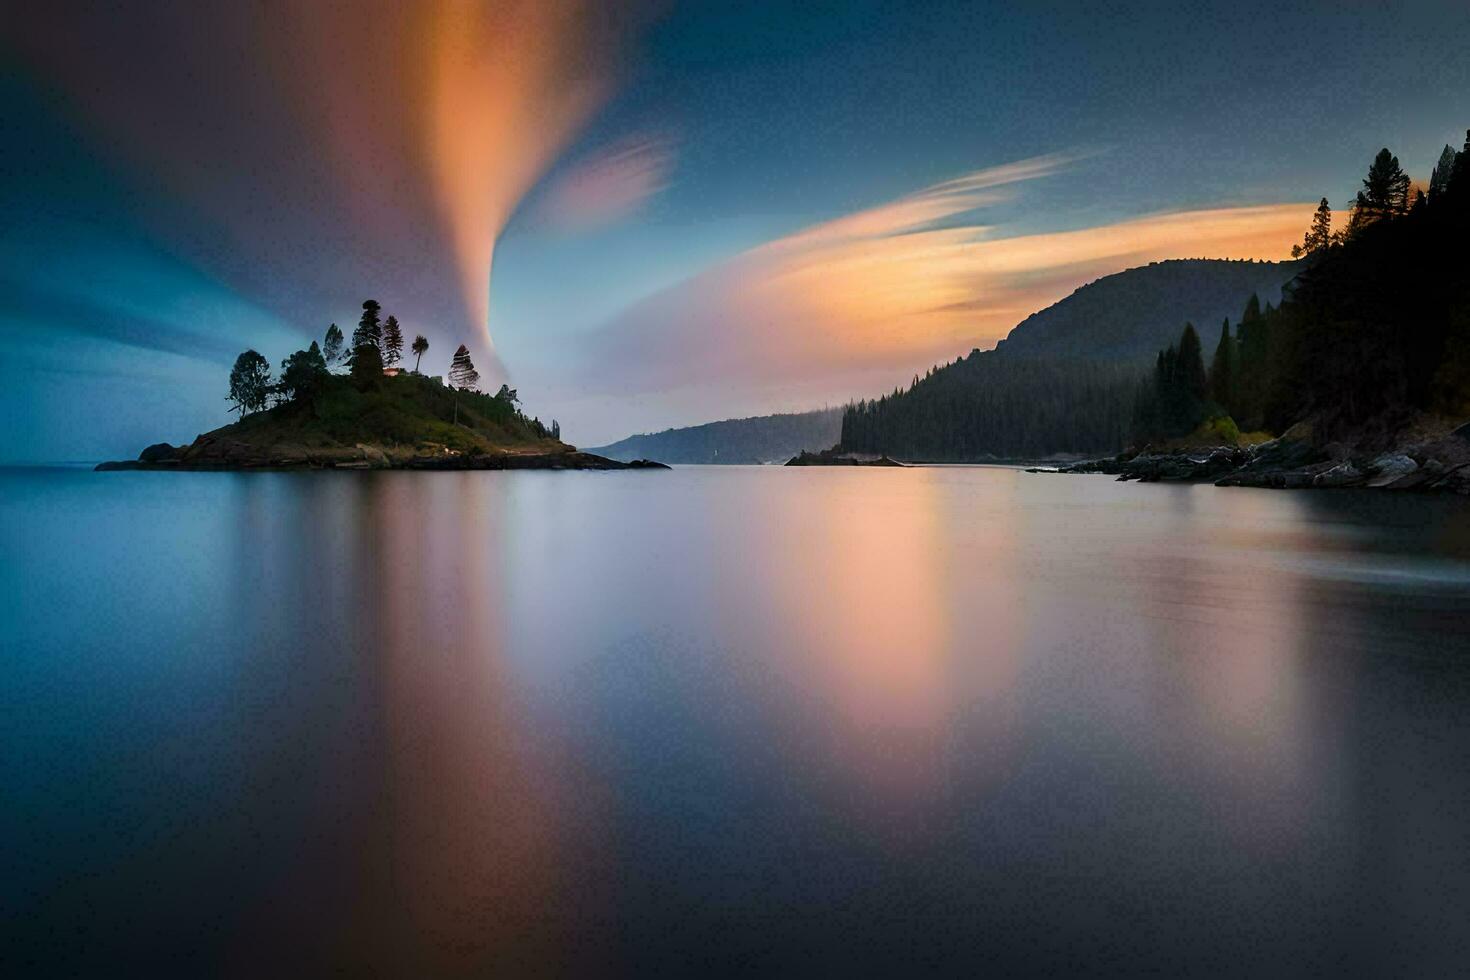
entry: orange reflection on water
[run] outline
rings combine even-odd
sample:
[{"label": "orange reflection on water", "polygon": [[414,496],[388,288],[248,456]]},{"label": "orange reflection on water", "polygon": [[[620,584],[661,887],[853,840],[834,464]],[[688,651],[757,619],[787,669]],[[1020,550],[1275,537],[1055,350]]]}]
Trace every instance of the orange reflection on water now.
[{"label": "orange reflection on water", "polygon": [[803,689],[804,724],[826,727],[822,743],[840,769],[856,775],[864,790],[905,806],[923,801],[942,777],[943,729],[952,711],[954,674],[950,582],[945,576],[944,541],[932,475],[916,470],[887,473],[830,471],[803,473],[801,478],[828,484],[819,492],[803,492],[770,498],[770,506],[800,509],[764,515],[768,522],[781,524],[795,540],[779,555],[766,560],[767,587],[782,635],[768,654],[783,659],[775,668],[793,673]]}]

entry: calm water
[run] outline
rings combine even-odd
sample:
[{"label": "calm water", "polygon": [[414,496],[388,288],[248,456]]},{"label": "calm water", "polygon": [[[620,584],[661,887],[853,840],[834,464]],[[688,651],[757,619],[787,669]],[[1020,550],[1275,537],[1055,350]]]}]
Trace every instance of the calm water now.
[{"label": "calm water", "polygon": [[1370,973],[1401,976],[1464,975],[1470,937],[1470,501],[1137,485],[989,468],[880,469],[683,468],[670,473],[180,474],[0,471],[0,824],[5,974],[64,971],[266,975],[309,970],[389,975],[635,972],[643,975],[1023,972]]}]

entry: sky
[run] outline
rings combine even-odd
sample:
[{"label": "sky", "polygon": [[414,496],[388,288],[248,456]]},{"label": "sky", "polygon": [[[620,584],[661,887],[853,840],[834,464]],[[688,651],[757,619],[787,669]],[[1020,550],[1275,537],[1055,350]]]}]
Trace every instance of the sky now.
[{"label": "sky", "polygon": [[231,419],[224,395],[234,356],[251,347],[275,364],[337,323],[349,334],[367,297],[431,342],[423,370],[442,374],[456,345],[467,343],[489,388],[511,382],[529,412],[561,422],[565,438],[585,447],[668,426],[837,404],[889,390],[932,365],[992,345],[1027,315],[1100,276],[1167,257],[1285,258],[1321,196],[1344,208],[1377,148],[1388,145],[1421,181],[1446,143],[1461,146],[1470,118],[1470,7],[1462,2],[1203,3],[585,2],[581,0],[204,2],[113,5],[59,1],[0,7],[0,419],[0,463],[131,457],[152,441],[184,442]]}]

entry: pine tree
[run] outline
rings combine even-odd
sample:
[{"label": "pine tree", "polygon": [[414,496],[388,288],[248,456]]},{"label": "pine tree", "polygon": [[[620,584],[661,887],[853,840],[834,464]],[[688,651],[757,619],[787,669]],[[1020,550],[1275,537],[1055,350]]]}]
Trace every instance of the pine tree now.
[{"label": "pine tree", "polygon": [[1456,151],[1450,145],[1446,144],[1432,173],[1429,188],[1429,200],[1436,203],[1448,188],[1455,166],[1457,155]]},{"label": "pine tree", "polygon": [[327,329],[322,350],[323,358],[328,366],[335,364],[343,359],[344,334],[336,324],[332,322]]},{"label": "pine tree", "polygon": [[1328,200],[1323,197],[1314,213],[1312,222],[1301,244],[1293,247],[1291,253],[1294,258],[1313,255],[1327,249],[1333,242],[1331,227],[1331,210]]},{"label": "pine tree", "polygon": [[429,348],[429,343],[423,335],[417,335],[412,343],[411,348],[412,352],[416,355],[416,359],[414,372],[418,373],[422,355],[427,352]]},{"label": "pine tree", "polygon": [[[461,344],[453,356],[451,366],[448,375],[451,387],[457,389],[473,389],[478,382],[479,374],[475,369],[466,345]],[[458,413],[458,397],[454,403],[454,420],[457,425]]]},{"label": "pine tree", "polygon": [[363,343],[355,346],[348,358],[351,377],[361,386],[370,386],[381,380],[383,369],[382,359],[377,346],[372,343]]},{"label": "pine tree", "polygon": [[1220,338],[1214,353],[1209,371],[1210,396],[1214,402],[1227,412],[1232,411],[1235,400],[1235,363],[1236,357],[1235,342],[1231,335],[1229,318],[1223,320]]},{"label": "pine tree", "polygon": [[1208,395],[1208,380],[1202,354],[1202,345],[1197,332],[1191,322],[1186,324],[1182,333],[1179,348],[1179,380],[1181,388],[1191,399],[1202,402]]},{"label": "pine tree", "polygon": [[1402,169],[1397,158],[1385,147],[1379,151],[1370,167],[1355,201],[1351,226],[1354,231],[1359,231],[1373,223],[1405,213],[1409,205],[1408,193],[1411,180]]},{"label": "pine tree", "polygon": [[404,338],[399,324],[395,316],[389,314],[383,328],[383,337],[382,350],[385,367],[393,367],[400,361],[404,344]]},{"label": "pine tree", "polygon": [[363,313],[352,337],[352,346],[354,350],[368,343],[378,349],[381,361],[383,338],[381,325],[379,316],[381,308],[380,304],[370,299],[363,302]]}]

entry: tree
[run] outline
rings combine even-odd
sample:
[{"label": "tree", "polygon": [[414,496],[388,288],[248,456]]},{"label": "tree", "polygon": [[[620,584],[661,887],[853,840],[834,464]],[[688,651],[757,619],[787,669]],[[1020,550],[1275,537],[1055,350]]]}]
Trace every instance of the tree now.
[{"label": "tree", "polygon": [[230,373],[228,399],[234,403],[233,411],[239,411],[242,418],[247,414],[262,409],[265,405],[271,389],[271,374],[268,361],[254,349],[244,351],[238,356]]},{"label": "tree", "polygon": [[1429,200],[1436,203],[1448,188],[1456,164],[1457,154],[1451,145],[1446,144],[1432,173],[1429,188]]},{"label": "tree", "polygon": [[1301,244],[1293,247],[1291,253],[1294,258],[1313,255],[1325,250],[1334,242],[1331,230],[1331,210],[1328,200],[1324,197],[1320,202],[1315,212],[1310,226]]},{"label": "tree", "polygon": [[363,302],[363,313],[352,337],[352,345],[354,352],[365,344],[370,344],[378,349],[381,361],[383,339],[381,323],[379,317],[381,306],[374,300],[369,299]]},{"label": "tree", "polygon": [[1235,363],[1236,357],[1235,342],[1231,335],[1229,318],[1222,322],[1220,339],[1214,352],[1209,372],[1210,392],[1211,399],[1228,412],[1235,402]]},{"label": "tree", "polygon": [[559,423],[556,419],[553,419],[551,426],[551,438],[559,441],[561,434]]},{"label": "tree", "polygon": [[324,360],[329,366],[340,362],[344,355],[344,334],[336,323],[331,323],[326,332],[322,352]]},{"label": "tree", "polygon": [[315,396],[328,372],[326,361],[317,343],[313,341],[309,349],[296,351],[282,362],[282,372],[279,389],[283,396],[291,400],[309,400]]},{"label": "tree", "polygon": [[429,348],[429,343],[423,335],[417,335],[413,341],[411,347],[412,352],[416,355],[415,370],[416,374],[419,370],[419,365],[423,354],[427,352]]},{"label": "tree", "polygon": [[479,375],[474,366],[466,345],[461,344],[453,356],[448,376],[451,386],[464,389],[471,389],[475,387],[479,379]]},{"label": "tree", "polygon": [[1178,378],[1181,389],[1194,401],[1201,402],[1208,396],[1208,380],[1202,354],[1202,344],[1192,323],[1186,323],[1181,336],[1178,357]]},{"label": "tree", "polygon": [[1400,215],[1408,211],[1410,179],[1402,169],[1397,158],[1385,147],[1379,151],[1370,167],[1355,201],[1351,227],[1356,231],[1382,220]]},{"label": "tree", "polygon": [[404,342],[403,335],[399,324],[395,316],[389,314],[384,325],[382,350],[385,367],[393,367],[401,358]]},{"label": "tree", "polygon": [[353,379],[361,388],[375,384],[381,380],[383,369],[382,359],[377,346],[369,341],[355,346],[349,358],[350,373]]},{"label": "tree", "polygon": [[[458,389],[473,389],[478,381],[479,375],[474,366],[466,346],[461,344],[453,356],[448,376],[451,387]],[[458,407],[458,397],[454,401],[455,409],[454,421],[457,425]]]},{"label": "tree", "polygon": [[518,393],[516,389],[510,388],[507,384],[503,384],[501,388],[495,397],[500,400],[512,406],[518,405]]}]

